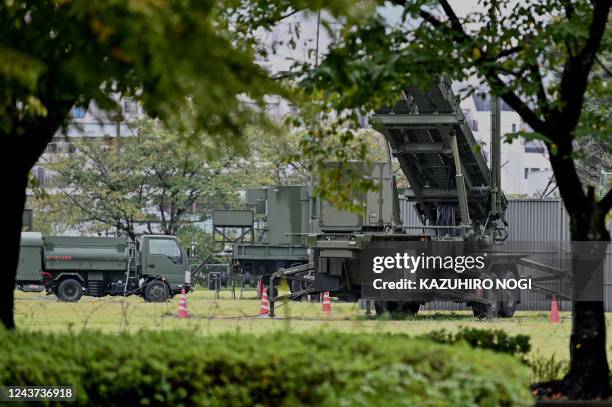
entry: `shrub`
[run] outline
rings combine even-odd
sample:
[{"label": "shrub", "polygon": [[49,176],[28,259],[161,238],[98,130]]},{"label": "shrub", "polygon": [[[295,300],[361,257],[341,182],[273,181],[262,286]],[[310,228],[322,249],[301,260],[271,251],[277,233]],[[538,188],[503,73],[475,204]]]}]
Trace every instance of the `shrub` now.
[{"label": "shrub", "polygon": [[378,335],[329,333],[307,334],[278,334],[273,336],[229,335],[206,337],[175,331],[112,335],[90,332],[75,334],[49,334],[1,331],[0,336],[0,385],[74,385],[79,405],[182,405],[231,406],[264,405],[285,406],[302,405],[343,406],[396,405],[433,406],[452,405],[460,406],[475,405],[490,406],[531,405],[527,369],[514,358],[492,352],[474,350],[463,344],[448,346],[400,335],[382,334]]},{"label": "shrub", "polygon": [[487,330],[472,328],[462,328],[456,332],[451,332],[444,330],[436,330],[423,335],[422,337],[438,343],[453,344],[463,341],[467,342],[472,347],[477,348],[488,349],[497,352],[505,353],[518,356],[524,360],[526,354],[530,351],[531,347],[529,337],[525,335],[520,335],[512,336],[502,330]]},{"label": "shrub", "polygon": [[556,359],[554,354],[548,358],[541,356],[536,356],[528,361],[529,369],[530,367],[530,381],[533,383],[539,383],[562,379],[569,371],[569,361]]}]

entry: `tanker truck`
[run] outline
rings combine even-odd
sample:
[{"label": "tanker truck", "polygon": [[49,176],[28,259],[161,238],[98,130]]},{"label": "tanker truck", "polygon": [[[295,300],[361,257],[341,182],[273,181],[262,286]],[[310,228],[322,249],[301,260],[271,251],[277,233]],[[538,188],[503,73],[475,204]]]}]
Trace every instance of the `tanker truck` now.
[{"label": "tanker truck", "polygon": [[99,297],[110,295],[139,295],[149,302],[162,302],[183,290],[190,291],[190,267],[188,257],[176,237],[161,235],[145,235],[133,242],[125,237],[87,237],[43,236],[36,232],[23,232],[21,238],[20,256],[17,275],[17,288],[27,291],[30,286],[42,284],[47,293],[56,295],[60,301],[76,302],[84,295]]}]

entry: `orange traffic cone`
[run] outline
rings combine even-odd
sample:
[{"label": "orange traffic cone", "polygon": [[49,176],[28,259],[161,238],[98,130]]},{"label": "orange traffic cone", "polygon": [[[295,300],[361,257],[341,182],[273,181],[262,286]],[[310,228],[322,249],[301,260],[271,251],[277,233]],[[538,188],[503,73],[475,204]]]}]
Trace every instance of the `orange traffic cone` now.
[{"label": "orange traffic cone", "polygon": [[268,292],[264,289],[262,292],[261,300],[259,317],[261,318],[265,317],[269,317],[270,311],[270,305],[267,293]]},{"label": "orange traffic cone", "polygon": [[186,294],[184,288],[182,288],[181,293],[181,297],[177,314],[177,318],[189,318],[190,316],[187,306]]},{"label": "orange traffic cone", "polygon": [[550,321],[554,323],[559,323],[560,319],[558,307],[558,303],[556,298],[553,294],[552,299],[551,306]]},{"label": "orange traffic cone", "polygon": [[331,313],[331,302],[328,290],[323,293],[323,300],[322,309],[323,313],[327,314]]}]

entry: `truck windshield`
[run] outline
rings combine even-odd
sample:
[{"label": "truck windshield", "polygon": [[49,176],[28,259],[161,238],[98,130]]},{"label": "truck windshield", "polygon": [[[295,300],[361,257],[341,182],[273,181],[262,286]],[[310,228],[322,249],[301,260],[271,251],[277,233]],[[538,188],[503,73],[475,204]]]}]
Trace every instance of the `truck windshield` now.
[{"label": "truck windshield", "polygon": [[180,261],[182,256],[181,257],[181,252],[176,241],[168,239],[151,239],[149,242],[149,253],[152,255],[163,255],[172,258],[173,260]]}]

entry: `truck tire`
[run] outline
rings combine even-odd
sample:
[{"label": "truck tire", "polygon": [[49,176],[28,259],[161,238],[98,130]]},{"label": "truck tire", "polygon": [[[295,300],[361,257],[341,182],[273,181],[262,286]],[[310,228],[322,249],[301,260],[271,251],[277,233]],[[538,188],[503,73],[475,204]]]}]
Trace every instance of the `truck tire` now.
[{"label": "truck tire", "polygon": [[[307,288],[307,283],[305,282],[300,281],[296,280],[290,280],[290,289],[291,293],[294,293],[303,290]],[[305,273],[299,273],[294,276],[299,277],[301,278],[303,277],[307,274]]]},{"label": "truck tire", "polygon": [[[491,302],[490,304],[481,303],[477,302],[472,303],[472,307],[473,313],[476,318],[483,319],[485,318],[490,319],[497,318],[499,311],[499,299],[498,292],[496,289],[487,290],[487,293]],[[494,281],[497,279],[496,273],[491,273],[489,276],[490,279]]]},{"label": "truck tire", "polygon": [[148,283],[145,289],[144,293],[144,297],[145,301],[150,302],[165,302],[169,297],[169,290],[165,283],[158,281],[153,281]]},{"label": "truck tire", "polygon": [[[517,305],[519,296],[518,288],[512,290],[508,289],[506,290],[501,290],[500,294],[499,309],[499,316],[503,318],[508,318],[512,317],[516,310]],[[510,279],[517,278],[516,274],[511,270],[507,270],[501,273],[501,279]]]},{"label": "truck tire", "polygon": [[401,307],[402,311],[405,315],[412,316],[416,316],[420,308],[420,303],[409,302],[405,302],[401,304]]},{"label": "truck tire", "polygon": [[385,301],[375,301],[374,304],[377,315],[380,315],[384,313],[389,313],[392,317],[396,316],[398,317],[413,316],[417,314],[420,308],[420,303],[411,302]]},{"label": "truck tire", "polygon": [[58,286],[56,290],[56,294],[59,300],[65,302],[77,302],[81,298],[83,291],[82,285],[78,280],[69,278],[62,281]]},{"label": "truck tire", "polygon": [[381,315],[385,313],[396,313],[399,309],[399,303],[395,301],[376,301],[375,300],[374,305],[376,312],[377,315]]},{"label": "truck tire", "polygon": [[476,318],[481,319],[489,318],[493,318],[491,306],[488,304],[473,302],[471,308],[472,306],[473,313]]},{"label": "truck tire", "polygon": [[274,286],[276,287],[268,287],[267,290],[268,298],[270,298],[277,297],[279,293],[278,290],[278,286]]}]

